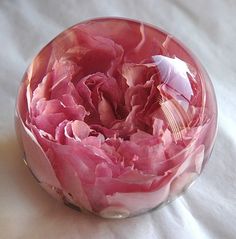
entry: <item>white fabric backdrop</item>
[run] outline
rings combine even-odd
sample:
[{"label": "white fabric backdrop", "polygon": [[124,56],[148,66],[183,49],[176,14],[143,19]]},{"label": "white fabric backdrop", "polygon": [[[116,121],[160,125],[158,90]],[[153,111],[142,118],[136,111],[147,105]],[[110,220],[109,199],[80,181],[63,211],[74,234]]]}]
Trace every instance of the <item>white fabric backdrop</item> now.
[{"label": "white fabric backdrop", "polygon": [[[199,0],[195,1],[177,0],[83,0],[55,1],[19,0],[1,1],[0,1],[0,171],[0,238],[6,239],[17,238],[31,239],[46,238],[70,239],[105,238],[143,238],[148,239],[153,238],[212,239],[231,239],[236,238],[236,142],[235,138],[236,132],[236,102],[235,98],[236,90],[236,62],[235,58],[236,50],[235,42],[236,36],[236,0]],[[133,18],[157,25],[176,36],[192,49],[199,58],[210,74],[217,94],[219,110],[219,129],[216,144],[211,158],[203,174],[186,194],[164,208],[138,217],[117,221],[104,220],[96,217],[81,214],[58,203],[39,187],[21,160],[21,155],[14,132],[14,107],[17,88],[24,71],[35,54],[50,40],[60,32],[71,25],[88,18],[111,15]]]}]

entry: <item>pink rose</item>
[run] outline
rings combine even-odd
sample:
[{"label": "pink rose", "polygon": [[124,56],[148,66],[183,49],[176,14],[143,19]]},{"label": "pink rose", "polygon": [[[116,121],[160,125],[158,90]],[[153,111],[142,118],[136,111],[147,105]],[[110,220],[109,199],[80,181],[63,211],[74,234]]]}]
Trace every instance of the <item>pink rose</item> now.
[{"label": "pink rose", "polygon": [[215,105],[211,110],[209,105],[214,104],[214,96],[209,84],[205,82],[200,68],[184,49],[174,56],[172,52],[177,48],[175,40],[169,40],[168,46],[159,44],[164,34],[153,28],[135,22],[118,19],[99,19],[76,25],[58,36],[36,56],[25,75],[19,91],[17,106],[18,119],[17,124],[24,147],[28,165],[43,187],[53,195],[77,206],[105,217],[124,217],[137,214],[155,207],[178,194],[201,173],[203,163],[209,156],[215,134],[216,120]]}]

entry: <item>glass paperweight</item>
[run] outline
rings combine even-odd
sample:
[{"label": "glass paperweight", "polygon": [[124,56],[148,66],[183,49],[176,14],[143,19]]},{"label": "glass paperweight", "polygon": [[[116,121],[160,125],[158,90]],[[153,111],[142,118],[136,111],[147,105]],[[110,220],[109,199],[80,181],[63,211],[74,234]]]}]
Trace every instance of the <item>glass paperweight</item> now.
[{"label": "glass paperweight", "polygon": [[203,67],[187,48],[172,36],[155,27],[138,21],[116,18],[103,18],[89,20],[78,24],[64,31],[43,48],[33,60],[26,72],[20,85],[16,106],[16,129],[25,154],[25,161],[32,173],[44,189],[58,199],[83,211],[90,212],[105,218],[123,218],[136,215],[153,209],[170,201],[184,191],[201,173],[206,162],[210,156],[215,139],[217,124],[217,106],[214,92],[210,79]]}]

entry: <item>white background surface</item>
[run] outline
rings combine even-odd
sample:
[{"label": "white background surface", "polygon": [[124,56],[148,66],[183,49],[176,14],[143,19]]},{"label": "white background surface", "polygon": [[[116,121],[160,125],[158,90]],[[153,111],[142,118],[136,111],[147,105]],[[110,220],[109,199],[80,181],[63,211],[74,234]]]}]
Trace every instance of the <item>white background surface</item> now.
[{"label": "white background surface", "polygon": [[[6,1],[0,0],[0,235],[0,239],[22,238],[26,239],[43,238],[54,239],[107,238],[116,239],[137,238],[147,239],[151,238],[170,239],[174,238],[189,239],[232,239],[236,238],[236,124],[236,59],[236,0],[198,0],[194,1],[180,0],[88,0],[50,1],[24,0],[20,1],[12,0]],[[106,220],[91,216],[85,215],[66,207],[53,199],[39,187],[23,163],[14,132],[14,105],[18,85],[27,66],[40,49],[51,39],[66,28],[80,21],[99,16],[122,16],[136,19],[156,25],[166,30],[184,42],[198,57],[206,68],[214,84],[218,100],[219,114],[219,129],[215,147],[211,158],[202,175],[186,194],[164,208],[138,217],[117,221]]]}]

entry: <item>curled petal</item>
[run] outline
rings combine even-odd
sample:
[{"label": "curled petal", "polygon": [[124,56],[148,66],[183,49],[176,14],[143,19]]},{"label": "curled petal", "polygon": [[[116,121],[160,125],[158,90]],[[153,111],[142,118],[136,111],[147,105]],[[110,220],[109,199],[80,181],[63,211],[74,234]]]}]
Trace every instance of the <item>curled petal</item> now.
[{"label": "curled petal", "polygon": [[102,124],[107,126],[111,125],[111,123],[115,120],[115,116],[114,115],[113,110],[109,102],[102,96],[100,97],[102,98],[98,105],[98,110],[100,117],[100,119]]},{"label": "curled petal", "polygon": [[72,130],[73,134],[76,139],[78,138],[82,140],[83,139],[87,137],[88,137],[89,134],[91,130],[90,129],[88,125],[82,121],[76,120],[77,121],[73,121],[71,125],[72,126]]},{"label": "curled petal", "polygon": [[128,86],[131,87],[140,84],[142,85],[151,78],[151,76],[157,73],[156,65],[152,63],[148,64],[139,64],[127,63],[122,66],[122,74],[123,76],[126,80]]}]

